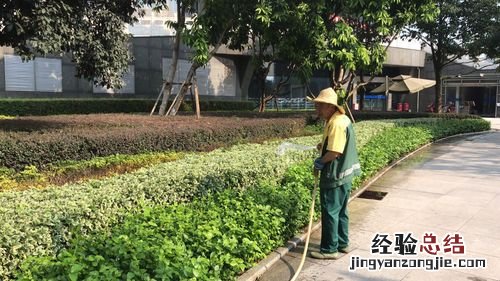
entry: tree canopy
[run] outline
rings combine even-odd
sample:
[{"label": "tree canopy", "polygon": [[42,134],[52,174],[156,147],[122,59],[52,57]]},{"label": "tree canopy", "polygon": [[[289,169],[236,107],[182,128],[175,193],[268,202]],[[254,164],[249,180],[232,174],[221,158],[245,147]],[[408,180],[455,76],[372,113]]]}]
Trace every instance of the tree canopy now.
[{"label": "tree canopy", "polygon": [[[200,12],[191,29],[171,23],[182,35],[183,41],[193,49],[194,55],[192,59],[196,67],[205,64],[210,58],[215,48],[221,44],[226,44],[229,48],[241,50],[244,46],[251,46],[254,53],[253,58],[258,70],[263,68],[265,63],[284,62],[290,72],[298,71],[301,77],[308,78],[314,69],[326,68],[331,71],[332,86],[339,88],[358,72],[373,73],[380,72],[385,55],[383,44],[389,42],[392,35],[397,34],[402,27],[419,19],[430,19],[435,11],[432,0],[419,0],[408,2],[396,0],[367,1],[363,0],[349,1],[251,0],[247,1],[205,0]],[[126,69],[131,58],[127,46],[129,38],[124,29],[124,23],[133,24],[141,7],[148,5],[161,9],[167,7],[167,0],[128,1],[94,0],[89,1],[57,0],[51,1],[36,0],[32,1],[3,1],[0,5],[0,45],[14,47],[19,54],[29,58],[35,55],[71,53],[78,75],[114,88],[120,84],[122,74]],[[184,7],[193,6],[194,0],[180,1]]]},{"label": "tree canopy", "polygon": [[460,58],[466,55],[470,56],[474,61],[480,54],[485,54],[492,58],[498,58],[500,49],[499,44],[500,33],[499,29],[500,7],[497,0],[441,0],[436,2],[440,14],[432,21],[418,21],[406,30],[406,35],[420,40],[430,48],[434,67],[436,84],[435,109],[440,110],[442,103],[440,90],[442,72],[445,67]]},{"label": "tree canopy", "polygon": [[346,84],[352,85],[353,78],[361,72],[372,74],[380,73],[385,59],[385,49],[384,44],[389,44],[394,36],[400,32],[403,27],[420,19],[430,20],[435,16],[436,10],[432,0],[422,0],[407,2],[396,0],[368,1],[306,1],[284,0],[259,0],[256,9],[256,20],[250,24],[255,38],[254,45],[261,49],[254,55],[260,63],[264,62],[283,61],[299,67],[306,78],[315,69],[326,69],[330,71],[331,85],[341,93],[345,93],[344,89]]},{"label": "tree canopy", "polygon": [[432,19],[435,15],[435,7],[433,1],[425,0],[411,1],[384,0],[380,1],[327,1],[324,11],[321,15],[324,22],[324,43],[320,50],[320,65],[331,71],[332,86],[340,92],[344,92],[342,85],[346,85],[349,92],[354,86],[354,77],[362,73],[373,75],[380,73],[386,56],[386,48],[401,31],[403,27],[420,19],[424,21]]},{"label": "tree canopy", "polygon": [[121,83],[121,76],[127,68],[131,58],[128,49],[128,42],[129,38],[125,30],[125,23],[131,24],[137,21],[138,10],[145,5],[151,5],[165,7],[168,0],[127,1],[123,0],[90,0],[86,1],[66,0],[44,0],[22,1],[9,0],[0,2],[0,45],[14,47],[16,52],[25,58],[32,58],[36,55],[71,53],[73,61],[76,65],[77,75],[110,87],[119,87]]}]

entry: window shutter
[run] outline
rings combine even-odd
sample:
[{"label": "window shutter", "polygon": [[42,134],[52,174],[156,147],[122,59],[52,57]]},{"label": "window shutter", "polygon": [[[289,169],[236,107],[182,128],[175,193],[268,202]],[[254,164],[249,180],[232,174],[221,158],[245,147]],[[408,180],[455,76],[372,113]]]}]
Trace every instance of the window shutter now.
[{"label": "window shutter", "polygon": [[10,55],[4,55],[5,69],[5,75],[6,91],[35,91],[34,65],[34,61],[32,60],[25,62],[23,62],[20,56]]}]

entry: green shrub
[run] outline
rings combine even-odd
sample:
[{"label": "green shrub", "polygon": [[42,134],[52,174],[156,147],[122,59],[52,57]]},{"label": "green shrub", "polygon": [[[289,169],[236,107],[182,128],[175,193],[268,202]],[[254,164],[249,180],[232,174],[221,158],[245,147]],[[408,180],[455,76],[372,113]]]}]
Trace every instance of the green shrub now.
[{"label": "green shrub", "polygon": [[[99,99],[0,99],[0,115],[22,116],[35,115],[83,114],[100,113],[127,113],[138,112],[149,113],[154,106],[155,100],[143,99],[104,98],[103,98]],[[200,101],[200,108],[202,111],[215,110],[250,110],[254,109],[254,103],[247,101]],[[183,111],[192,111],[192,106],[191,101],[185,101],[179,110]]]},{"label": "green shrub", "polygon": [[[68,242],[73,236],[75,229],[84,234],[96,232],[105,232],[113,225],[120,221],[126,213],[133,211],[141,204],[171,204],[190,201],[194,198],[199,198],[215,192],[231,188],[244,189],[264,179],[279,181],[285,171],[290,165],[311,157],[310,153],[289,152],[283,157],[276,156],[277,142],[265,144],[252,144],[240,145],[227,149],[221,149],[202,155],[191,154],[180,160],[159,165],[104,180],[94,180],[81,184],[72,184],[61,187],[49,187],[43,190],[29,190],[21,192],[8,191],[0,193],[0,221],[5,227],[0,228],[0,276],[7,280],[10,273],[28,256],[50,255],[68,246]],[[306,144],[316,143],[317,137],[299,138]]]},{"label": "green shrub", "polygon": [[109,234],[81,237],[72,243],[70,248],[61,252],[56,258],[50,257],[32,259],[25,263],[19,280],[40,280],[44,279],[65,280],[220,280],[229,280],[264,257],[283,242],[283,229],[286,221],[280,210],[271,205],[263,205],[256,202],[256,197],[227,190],[225,192],[188,204],[168,206],[147,207],[141,212],[126,219],[123,224],[113,228]]},{"label": "green shrub", "polygon": [[167,152],[156,152],[152,153],[146,153],[134,155],[115,155],[103,157],[97,157],[90,160],[82,161],[66,161],[59,163],[50,164],[44,171],[39,171],[37,167],[31,165],[25,167],[22,171],[18,172],[11,168],[0,167],[0,191],[11,190],[18,190],[36,187],[41,188],[50,184],[60,185],[77,181],[133,171],[138,169],[160,163],[168,162],[177,160],[183,157],[183,153]]},{"label": "green shrub", "polygon": [[433,118],[456,119],[479,119],[482,117],[475,115],[464,114],[444,113],[439,113],[417,112],[380,112],[358,111],[353,111],[353,115],[356,121],[366,120],[397,119],[402,119],[425,118]]},{"label": "green shrub", "polygon": [[[490,123],[480,118],[464,119],[459,115],[449,115],[455,117],[449,118],[423,118],[388,120],[386,122],[374,121],[360,122],[355,124],[354,128],[356,132],[358,152],[362,169],[362,174],[354,179],[353,188],[354,190],[358,188],[367,180],[390,163],[428,143],[448,136],[465,133],[485,131],[490,129]],[[306,162],[295,168],[294,174],[286,174],[283,182],[300,182],[305,185],[308,182],[313,183],[313,176],[304,172],[310,170],[310,162]]]},{"label": "green shrub", "polygon": [[[231,188],[244,190],[263,181],[268,181],[268,189],[264,186],[262,191],[254,191],[256,195],[269,196],[288,202],[273,205],[288,217],[292,226],[283,228],[284,233],[290,234],[301,221],[307,207],[290,208],[301,199],[305,200],[306,193],[298,189],[295,192],[299,198],[287,197],[270,189],[274,183],[280,182],[289,189],[299,188],[304,184],[293,185],[298,182],[311,182],[311,177],[306,174],[310,168],[310,161],[291,173],[284,173],[290,166],[312,158],[315,152],[290,152],[281,157],[276,156],[277,141],[272,143],[239,145],[228,149],[221,149],[201,156],[187,155],[184,159],[143,169],[133,173],[114,177],[109,179],[42,190],[30,190],[22,192],[0,192],[0,221],[3,226],[0,230],[0,278],[7,280],[12,277],[12,272],[29,256],[50,256],[68,247],[76,231],[85,236],[100,232],[109,233],[110,228],[123,220],[124,216],[143,205],[166,205],[185,202]],[[488,128],[489,123],[482,120],[457,120],[429,119],[427,125],[420,120],[407,128],[390,127],[376,134],[359,148],[362,161],[362,170],[375,171],[374,165],[379,165],[379,169],[412,146],[418,147],[436,135],[465,132],[472,130],[477,127],[481,130]],[[313,136],[293,139],[289,141],[308,145],[315,145],[321,136]],[[271,204],[264,198],[260,198],[258,204]],[[384,122],[367,121],[374,127]],[[354,126],[359,137],[364,131],[359,131],[357,122]],[[363,180],[370,176],[365,172]],[[454,129],[447,129],[450,123]],[[408,130],[408,135],[401,136]],[[402,139],[400,145],[397,139]]]},{"label": "green shrub", "polygon": [[359,178],[356,179],[354,189],[359,187],[360,182],[367,179],[391,162],[427,143],[432,140],[432,136],[430,132],[424,128],[414,127],[397,127],[395,128],[391,128],[370,140],[364,147],[359,150],[359,156],[362,168],[362,172]]},{"label": "green shrub", "polygon": [[[150,207],[146,207],[142,212],[128,217],[123,223],[112,228],[110,232],[79,237],[70,243],[70,247],[55,257],[51,256],[30,259],[23,264],[18,280],[38,280],[43,279],[66,280],[105,280],[128,279],[151,280],[156,279],[181,280],[189,279],[204,280],[230,280],[265,256],[306,224],[313,180],[310,160],[291,166],[276,182],[269,179],[243,193],[227,190],[215,195],[209,195],[190,204]],[[360,148],[360,159],[364,172],[359,179],[365,179],[390,162],[439,136],[470,131],[475,123],[478,128],[487,128],[487,124],[474,120],[469,124],[468,120],[440,120],[426,123],[420,120],[398,123],[398,127],[386,128]]]},{"label": "green shrub", "polygon": [[0,125],[5,130],[0,133],[0,165],[20,171],[26,166],[33,165],[42,170],[52,163],[70,160],[86,160],[101,156],[107,156],[117,154],[136,154],[148,152],[169,151],[207,151],[241,142],[260,141],[273,138],[302,135],[305,123],[304,119],[249,119],[207,118],[196,122],[191,118],[175,118],[169,121],[162,117],[155,118],[136,116],[105,115],[99,116],[78,117],[88,120],[80,120],[73,115],[74,120],[66,120],[63,115],[59,117],[29,118],[14,120],[3,120]]},{"label": "green shrub", "polygon": [[[291,183],[277,187],[276,183],[263,183],[259,187],[248,190],[248,192],[259,204],[266,205],[270,205],[279,210],[286,220],[286,225],[282,228],[284,238],[290,238],[296,233],[298,229],[307,223],[309,211],[309,205],[311,202],[311,194],[308,186],[300,183]],[[308,169],[310,174],[311,174],[310,168]]]}]

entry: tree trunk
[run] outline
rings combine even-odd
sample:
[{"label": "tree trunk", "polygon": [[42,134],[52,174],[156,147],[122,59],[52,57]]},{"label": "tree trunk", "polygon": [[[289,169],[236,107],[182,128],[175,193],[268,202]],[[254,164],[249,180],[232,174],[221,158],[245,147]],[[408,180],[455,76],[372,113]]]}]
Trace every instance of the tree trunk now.
[{"label": "tree trunk", "polygon": [[336,64],[334,69],[330,71],[329,80],[330,78],[330,84],[333,89],[337,89],[342,86],[344,78],[344,67],[340,64]]},{"label": "tree trunk", "polygon": [[197,69],[200,66],[196,63],[193,63],[190,68],[186,77],[186,79],[179,91],[179,92],[173,102],[166,115],[175,116],[178,111],[183,100],[192,81]]},{"label": "tree trunk", "polygon": [[177,1],[177,22],[178,26],[176,30],[176,34],[174,38],[174,46],[172,52],[172,59],[167,77],[166,83],[163,94],[162,101],[159,111],[159,115],[165,115],[166,107],[167,107],[168,99],[171,93],[173,84],[175,77],[177,66],[179,54],[180,44],[182,31],[182,27],[184,26],[185,21],[185,17],[184,8],[181,6],[180,1]]},{"label": "tree trunk", "polygon": [[333,70],[329,70],[329,77],[330,87],[334,88],[335,86],[335,71]]},{"label": "tree trunk", "polygon": [[436,80],[435,89],[434,113],[441,113],[442,111],[442,95],[441,91],[442,83],[441,79],[442,75],[441,71],[443,71],[439,68],[435,68],[435,82]]},{"label": "tree trunk", "polygon": [[[192,81],[197,69],[201,66],[199,63],[193,62],[190,68],[186,77],[185,81],[179,91],[171,106],[167,112],[167,115],[175,116],[178,111],[183,100]],[[208,60],[210,60],[220,47],[222,44],[222,40],[227,29],[225,30],[220,39],[208,55]]]},{"label": "tree trunk", "polygon": [[342,86],[344,78],[344,68],[340,65],[339,64],[338,71],[336,71],[335,82],[334,80],[335,87],[333,88],[338,88]]},{"label": "tree trunk", "polygon": [[170,66],[169,71],[167,75],[167,79],[165,82],[165,86],[162,98],[162,102],[159,111],[159,115],[165,115],[165,113],[168,101],[168,97],[169,97],[171,93],[177,67],[178,57],[180,42],[180,36],[176,35],[174,41],[174,46],[172,54],[172,60]]},{"label": "tree trunk", "polygon": [[268,75],[270,68],[271,64],[270,62],[267,66],[261,65],[257,71],[257,75],[259,82],[259,86],[261,94],[260,97],[259,112],[264,112],[265,110],[266,103],[268,100],[266,94],[266,83],[265,85],[267,75]]}]

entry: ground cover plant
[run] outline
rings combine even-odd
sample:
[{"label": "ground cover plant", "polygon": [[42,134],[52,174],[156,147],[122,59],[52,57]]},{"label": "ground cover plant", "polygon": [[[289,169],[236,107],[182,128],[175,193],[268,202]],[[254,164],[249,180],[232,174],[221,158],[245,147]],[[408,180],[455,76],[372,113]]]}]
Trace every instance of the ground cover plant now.
[{"label": "ground cover plant", "polygon": [[138,169],[156,164],[177,160],[183,157],[184,153],[174,152],[152,152],[132,155],[123,155],[119,154],[110,156],[96,157],[89,160],[77,161],[66,161],[48,164],[44,170],[40,170],[35,166],[31,165],[26,167],[18,173],[15,169],[3,167],[0,171],[0,191],[11,190],[22,190],[30,188],[42,188],[51,185],[60,185],[92,179],[97,179],[110,176],[134,171]]},{"label": "ground cover plant", "polygon": [[[266,184],[278,188],[288,185],[285,180],[301,187],[301,182],[312,182],[310,162],[315,152],[290,152],[279,158],[275,153],[279,142],[269,142],[261,144],[246,144],[214,151],[201,156],[189,155],[180,160],[158,165],[129,174],[103,180],[42,190],[30,190],[22,192],[0,192],[0,220],[4,226],[0,231],[0,276],[7,280],[12,277],[13,271],[29,256],[47,256],[30,266],[36,271],[37,265],[51,266],[62,261],[50,257],[73,245],[76,232],[83,239],[88,236],[109,234],[114,227],[121,227],[125,215],[140,212],[143,206],[182,204],[229,189],[244,190],[257,186],[261,205],[269,205],[273,200],[268,198],[280,198],[283,194],[265,191]],[[369,178],[375,171],[408,151],[437,138],[447,135],[488,129],[490,124],[480,119],[469,120],[447,119],[419,119],[403,121],[371,121],[356,123],[355,128],[358,135],[357,143],[360,148],[360,155],[363,169],[372,173],[365,172],[363,180]],[[307,203],[303,209],[299,202],[282,199],[280,209],[291,225],[284,227],[282,239],[289,237],[301,224],[301,215],[295,212],[292,206],[299,210],[307,210]],[[315,145],[321,137],[317,135],[289,140],[293,142],[309,145]],[[292,166],[302,162],[292,175],[304,175],[291,177],[286,171]],[[62,281],[69,277],[61,275]],[[81,247],[81,251],[87,251],[86,247]],[[228,211],[233,207],[227,205]]]},{"label": "ground cover plant", "polygon": [[[126,218],[124,222],[115,226],[108,233],[77,237],[68,249],[61,251],[58,256],[47,256],[26,261],[19,276],[19,280],[37,280],[43,278],[59,280],[130,280],[156,280],[160,279],[173,280],[233,280],[244,270],[252,266],[297,231],[307,221],[307,209],[310,203],[310,193],[313,182],[309,160],[298,164],[291,165],[282,176],[280,181],[264,180],[249,186],[244,191],[227,189],[185,204],[151,207],[144,207],[140,212]],[[397,159],[400,155],[432,140],[451,133],[461,133],[470,131],[488,129],[488,124],[481,120],[468,121],[450,120],[413,120],[402,122],[390,122],[391,126],[373,137],[360,148],[360,155],[375,154],[371,142],[379,144],[376,148],[383,157],[374,157],[390,161]],[[366,158],[361,158],[362,166],[366,166]],[[384,165],[381,161],[371,165]]]},{"label": "ground cover plant", "polygon": [[146,207],[139,213],[129,217],[120,225],[112,229],[110,233],[77,239],[71,248],[62,252],[57,259],[49,257],[34,260],[26,263],[24,273],[20,276],[19,280],[38,280],[42,279],[65,280],[229,280],[253,264],[282,243],[282,233],[285,223],[281,210],[271,205],[258,204],[258,198],[242,193],[227,190],[218,194],[187,204],[167,206]]},{"label": "ground cover plant", "polygon": [[[199,198],[212,193],[230,188],[243,189],[254,184],[257,180],[268,177],[278,180],[290,164],[312,157],[301,153],[291,153],[277,160],[276,150],[277,144],[252,144],[238,145],[231,148],[221,149],[202,155],[189,154],[180,160],[162,164],[103,180],[95,180],[80,184],[71,184],[60,187],[49,187],[43,190],[30,189],[22,192],[8,191],[0,193],[0,221],[3,226],[0,230],[0,276],[6,278],[27,256],[51,254],[67,247],[75,232],[86,234],[97,232],[105,232],[113,225],[121,221],[126,213],[134,212],[141,204],[171,204],[190,201],[194,198]],[[309,142],[315,142],[314,138],[310,137]]]}]

